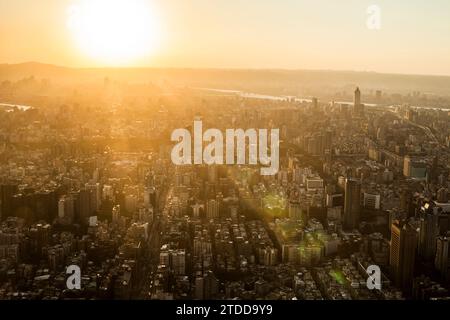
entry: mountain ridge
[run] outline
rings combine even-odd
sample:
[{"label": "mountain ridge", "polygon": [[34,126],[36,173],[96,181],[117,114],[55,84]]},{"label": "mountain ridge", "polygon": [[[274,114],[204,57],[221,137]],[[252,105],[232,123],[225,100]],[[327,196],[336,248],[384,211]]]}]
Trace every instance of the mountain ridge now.
[{"label": "mountain ridge", "polygon": [[202,86],[225,89],[248,90],[253,90],[257,88],[260,93],[265,90],[269,93],[279,92],[283,94],[294,94],[304,87],[326,87],[335,90],[348,90],[357,85],[366,90],[380,90],[387,92],[409,93],[416,91],[441,95],[450,95],[450,76],[426,75],[411,75],[383,73],[368,71],[307,70],[303,69],[242,69],[220,68],[175,68],[153,67],[119,67],[77,68],[30,61],[16,64],[0,64],[0,81],[10,80],[14,81],[33,76],[37,78],[74,83],[99,81],[108,78],[119,81],[128,82],[145,82],[164,81],[175,85],[194,86]]}]

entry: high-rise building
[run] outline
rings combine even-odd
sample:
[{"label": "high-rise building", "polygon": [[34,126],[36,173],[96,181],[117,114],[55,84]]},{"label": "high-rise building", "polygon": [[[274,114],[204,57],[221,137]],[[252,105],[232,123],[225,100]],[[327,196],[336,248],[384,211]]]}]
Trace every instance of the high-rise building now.
[{"label": "high-rise building", "polygon": [[150,206],[154,208],[156,211],[158,208],[158,204],[157,191],[155,187],[149,187],[144,189],[144,205],[148,207]]},{"label": "high-rise building", "polygon": [[171,252],[171,267],[175,275],[181,275],[185,274],[186,260],[186,256],[184,248],[179,250],[175,250]]},{"label": "high-rise building", "polygon": [[345,188],[344,211],[344,218],[343,216],[344,229],[351,230],[357,227],[359,223],[360,214],[361,208],[361,184],[359,180],[355,179],[347,178],[345,182]]},{"label": "high-rise building", "polygon": [[298,220],[302,219],[302,210],[299,201],[291,200],[289,203],[288,208],[289,218],[294,220]]},{"label": "high-rise building", "polygon": [[195,299],[201,300],[204,299],[204,278],[201,276],[197,276],[195,279]]},{"label": "high-rise building", "polygon": [[61,197],[58,203],[58,217],[61,218],[59,219],[64,218],[65,212],[65,197],[63,197],[65,196]]},{"label": "high-rise building", "polygon": [[417,242],[417,230],[406,221],[395,220],[391,226],[391,237],[390,260],[390,265],[394,283],[407,294],[410,294],[412,287],[412,282],[414,274],[414,270]]},{"label": "high-rise building", "polygon": [[450,280],[450,253],[449,249],[450,249],[449,243],[450,237],[450,233],[448,233],[444,236],[440,236],[437,238],[436,245],[435,267],[441,274],[445,280]]},{"label": "high-rise building", "polygon": [[134,194],[129,194],[125,196],[125,211],[127,211],[129,213],[134,213],[137,209],[138,203],[138,199],[136,195]]},{"label": "high-rise building", "polygon": [[110,185],[104,185],[103,187],[102,196],[102,200],[114,200],[114,190],[112,186]]},{"label": "high-rise building", "polygon": [[417,179],[424,180],[427,178],[428,169],[427,168],[426,162],[420,159],[409,157],[411,156],[406,156],[404,157],[403,166],[403,175],[406,177]]},{"label": "high-rise building", "polygon": [[382,97],[382,91],[380,90],[376,90],[375,97],[376,103],[378,103],[376,104],[381,103]]},{"label": "high-rise building", "polygon": [[217,279],[212,271],[208,271],[203,275],[197,275],[195,279],[195,298],[201,300],[206,299],[206,300],[214,298],[217,295],[219,283]]},{"label": "high-rise building", "polygon": [[322,146],[324,150],[324,154],[327,150],[331,153],[332,145],[332,135],[333,135],[332,131],[328,130],[324,133],[323,137],[323,141]]},{"label": "high-rise building", "polygon": [[68,196],[64,196],[59,199],[58,206],[58,214],[59,222],[63,224],[69,225],[73,223],[75,214],[74,211],[74,200],[70,195]]},{"label": "high-rise building", "polygon": [[340,206],[341,208],[344,204],[344,195],[341,193],[333,193],[331,194],[327,194],[326,197],[326,205],[331,208]]},{"label": "high-rise building", "polygon": [[354,93],[354,99],[353,114],[357,116],[359,116],[363,115],[364,110],[364,106],[365,105],[361,104],[361,93],[359,87],[357,87]]},{"label": "high-rise building", "polygon": [[193,216],[194,218],[198,219],[200,217],[200,213],[201,213],[200,209],[204,210],[204,205],[198,204],[200,203],[196,203],[193,205],[191,205]]},{"label": "high-rise building", "polygon": [[429,212],[422,215],[420,219],[419,243],[418,250],[419,255],[426,260],[430,260],[434,258],[436,253],[436,240],[440,233],[440,225],[439,227],[440,214],[436,213]]},{"label": "high-rise building", "polygon": [[365,208],[373,210],[379,210],[380,208],[381,201],[381,197],[379,194],[369,193],[365,192],[363,198],[363,204]]},{"label": "high-rise building", "polygon": [[94,211],[99,210],[99,209],[101,205],[102,195],[101,193],[102,189],[99,183],[86,183],[85,185],[85,189],[91,192],[91,201],[92,207]]},{"label": "high-rise building", "polygon": [[58,212],[58,202],[59,198],[57,194],[56,190],[41,190],[34,193],[33,198],[33,203],[35,211],[34,217],[36,221],[42,220],[47,221],[52,221],[57,218]]},{"label": "high-rise building", "polygon": [[223,215],[224,203],[223,198],[224,198],[222,193],[220,192],[218,192],[215,199],[217,204],[218,210],[218,215],[221,216]]},{"label": "high-rise building", "polygon": [[403,189],[400,193],[400,209],[407,214],[407,217],[413,217],[415,213],[415,209],[413,201],[413,196],[411,191],[408,187],[407,189]]},{"label": "high-rise building", "polygon": [[79,193],[78,200],[77,199],[78,204],[77,207],[79,208],[79,212],[78,216],[80,220],[83,224],[87,224],[87,221],[89,217],[93,212],[94,210],[91,203],[91,192],[85,189],[81,189]]},{"label": "high-rise building", "polygon": [[315,155],[320,155],[323,153],[323,149],[322,144],[324,139],[322,135],[315,134],[315,135],[307,137],[306,136],[305,147],[306,151],[310,154]]},{"label": "high-rise building", "polygon": [[313,97],[312,100],[312,105],[314,109],[317,109],[318,105],[318,99],[315,97]]},{"label": "high-rise building", "polygon": [[219,217],[219,204],[215,199],[211,199],[207,201],[206,206],[206,215],[208,219],[214,219]]},{"label": "high-rise building", "polygon": [[0,185],[0,221],[1,221],[7,217],[12,215],[12,200],[13,196],[18,190],[18,189],[17,185]]},{"label": "high-rise building", "polygon": [[112,210],[112,222],[115,223],[119,223],[120,221],[121,214],[120,205],[115,205]]},{"label": "high-rise building", "polygon": [[320,190],[324,189],[324,180],[319,177],[314,177],[310,178],[307,178],[306,183],[308,192],[309,191],[313,191]]},{"label": "high-rise building", "polygon": [[268,266],[275,265],[278,261],[277,256],[278,258],[278,249],[271,247],[262,247],[258,248],[258,255],[259,263],[263,265]]},{"label": "high-rise building", "polygon": [[448,189],[444,188],[442,188],[437,191],[437,201],[440,203],[447,203],[449,200],[449,194]]},{"label": "high-rise building", "polygon": [[186,259],[185,250],[183,249],[175,250],[171,250],[166,247],[163,247],[163,249],[160,253],[160,262],[159,260],[160,265],[164,265],[174,272],[175,275],[181,275],[185,274]]},{"label": "high-rise building", "polygon": [[215,165],[210,165],[212,166],[208,166],[208,182],[212,183],[216,183],[218,178],[218,167]]},{"label": "high-rise building", "polygon": [[354,93],[354,105],[355,107],[361,104],[361,93],[359,87],[357,87]]}]

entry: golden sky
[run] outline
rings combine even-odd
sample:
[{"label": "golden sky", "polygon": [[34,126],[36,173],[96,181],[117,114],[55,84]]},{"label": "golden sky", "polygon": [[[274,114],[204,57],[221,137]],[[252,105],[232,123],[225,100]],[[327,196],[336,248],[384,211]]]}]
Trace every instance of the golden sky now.
[{"label": "golden sky", "polygon": [[[450,75],[450,0],[396,0],[221,0],[0,0],[0,63],[17,63],[31,61],[78,67],[119,66],[254,68],[319,69],[373,71],[394,73],[437,74]],[[380,30],[371,30],[365,25],[368,17],[367,8],[372,4],[378,5],[381,11]]]}]

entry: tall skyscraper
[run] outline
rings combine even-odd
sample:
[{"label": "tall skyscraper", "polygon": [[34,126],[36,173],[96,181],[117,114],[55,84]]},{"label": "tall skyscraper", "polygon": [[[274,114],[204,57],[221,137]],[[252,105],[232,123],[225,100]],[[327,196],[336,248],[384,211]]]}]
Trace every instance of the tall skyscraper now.
[{"label": "tall skyscraper", "polygon": [[364,106],[365,105],[361,104],[361,93],[359,87],[357,87],[354,93],[354,102],[353,111],[354,115],[359,116],[361,116],[363,113]]},{"label": "tall skyscraper", "polygon": [[375,97],[376,103],[381,103],[382,97],[382,91],[380,90],[376,90]]},{"label": "tall skyscraper", "polygon": [[288,206],[289,218],[295,220],[300,220],[302,217],[302,212],[299,201],[293,200],[291,200]]},{"label": "tall skyscraper", "polygon": [[315,97],[313,97],[312,100],[312,105],[314,109],[317,109],[318,105],[318,99]]},{"label": "tall skyscraper", "polygon": [[193,205],[191,205],[192,210],[193,214],[193,217],[197,219],[200,217],[200,211],[201,213],[200,209],[204,210],[204,205],[198,204],[200,203],[196,203]]},{"label": "tall skyscraper", "polygon": [[0,221],[13,214],[12,211],[12,200],[13,196],[18,190],[18,189],[17,185],[0,185]]},{"label": "tall skyscraper", "polygon": [[63,224],[69,225],[72,224],[74,217],[74,200],[70,195],[68,196],[65,195],[60,198],[58,204],[58,214],[59,222]]},{"label": "tall skyscraper", "polygon": [[390,260],[390,265],[394,283],[407,294],[411,293],[414,270],[417,242],[417,232],[408,222],[396,220],[391,224],[391,237]]},{"label": "tall skyscraper", "polygon": [[435,267],[441,274],[445,280],[450,280],[450,248],[449,244],[450,236],[450,231],[444,236],[439,236],[437,239],[436,246]]},{"label": "tall skyscraper", "polygon": [[185,249],[173,250],[166,247],[160,252],[160,264],[170,268],[174,273],[176,275],[181,275],[185,274],[186,258]]},{"label": "tall skyscraper", "polygon": [[211,199],[207,201],[206,206],[206,215],[208,219],[215,219],[219,217],[219,205],[217,201],[213,199]]},{"label": "tall skyscraper", "polygon": [[437,195],[437,201],[440,203],[447,203],[449,200],[449,194],[448,189],[444,188],[442,188],[438,190]]},{"label": "tall skyscraper", "polygon": [[328,130],[324,133],[322,145],[324,153],[325,153],[326,150],[330,150],[331,151],[332,146],[332,142],[333,132],[329,130]]},{"label": "tall skyscraper", "polygon": [[439,220],[441,216],[437,213],[433,213],[432,212],[423,214],[420,218],[420,226],[419,237],[418,254],[426,260],[430,260],[435,258],[436,252],[436,240],[440,233]]},{"label": "tall skyscraper", "polygon": [[219,282],[212,271],[206,271],[203,276],[199,275],[195,278],[195,298],[200,300],[205,299],[212,299],[217,295]]},{"label": "tall skyscraper", "polygon": [[79,193],[78,202],[79,214],[79,218],[82,223],[85,224],[87,223],[87,220],[94,210],[92,205],[91,204],[91,193],[90,191],[85,189],[81,189]]},{"label": "tall skyscraper", "polygon": [[415,207],[413,202],[413,198],[412,191],[408,188],[404,189],[400,192],[400,209],[406,213],[408,218],[414,216],[415,212]]},{"label": "tall skyscraper", "polygon": [[344,229],[348,230],[352,230],[358,226],[359,222],[361,207],[361,185],[359,180],[355,179],[347,178],[345,182],[345,189],[344,212],[343,222],[344,224]]},{"label": "tall skyscraper", "polygon": [[118,223],[120,222],[120,218],[121,214],[120,205],[115,205],[112,210],[112,222],[117,224]]},{"label": "tall skyscraper", "polygon": [[99,209],[101,205],[101,193],[102,189],[99,183],[86,183],[85,185],[85,189],[91,192],[91,202],[93,210],[99,210]]},{"label": "tall skyscraper", "polygon": [[361,93],[359,87],[357,87],[354,93],[354,105],[355,107],[360,105],[361,103]]}]

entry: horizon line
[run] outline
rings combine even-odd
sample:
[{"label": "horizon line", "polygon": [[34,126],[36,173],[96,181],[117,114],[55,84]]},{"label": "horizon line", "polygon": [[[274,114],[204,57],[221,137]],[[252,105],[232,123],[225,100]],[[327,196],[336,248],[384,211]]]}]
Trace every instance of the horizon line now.
[{"label": "horizon line", "polygon": [[381,74],[382,75],[411,76],[438,77],[450,77],[450,74],[432,74],[389,72],[384,72],[368,70],[356,70],[334,69],[318,69],[296,68],[270,67],[272,68],[262,67],[190,67],[158,66],[73,66],[58,64],[35,61],[25,61],[23,62],[10,63],[6,62],[0,62],[0,66],[17,66],[21,65],[34,64],[46,66],[76,70],[116,69],[120,70],[131,69],[151,69],[196,70],[211,70],[234,71],[283,71],[294,72],[298,71],[321,72],[331,72],[354,73]]}]

